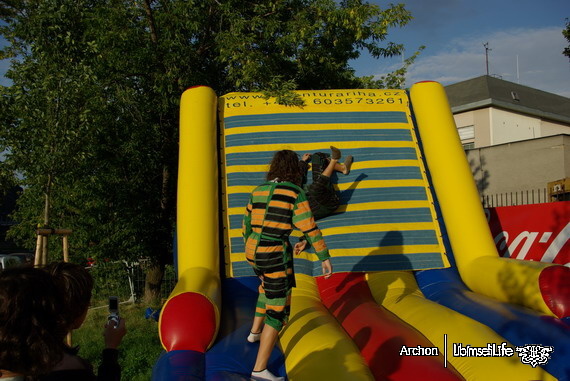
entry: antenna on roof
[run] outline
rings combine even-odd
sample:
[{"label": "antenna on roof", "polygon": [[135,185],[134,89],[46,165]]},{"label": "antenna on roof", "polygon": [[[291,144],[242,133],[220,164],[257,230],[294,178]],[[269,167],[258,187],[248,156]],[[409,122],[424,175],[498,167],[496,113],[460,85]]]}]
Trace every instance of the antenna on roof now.
[{"label": "antenna on roof", "polygon": [[519,69],[519,55],[516,55],[516,71],[517,83],[520,84]]},{"label": "antenna on roof", "polygon": [[485,47],[486,63],[486,75],[489,76],[489,67],[488,52],[493,49],[490,49],[489,47],[489,43],[487,42],[482,45]]}]

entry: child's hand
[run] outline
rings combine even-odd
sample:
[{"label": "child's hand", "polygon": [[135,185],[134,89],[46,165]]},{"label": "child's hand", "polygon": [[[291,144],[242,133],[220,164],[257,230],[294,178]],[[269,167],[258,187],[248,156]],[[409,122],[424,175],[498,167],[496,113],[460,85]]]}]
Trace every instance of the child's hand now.
[{"label": "child's hand", "polygon": [[103,334],[104,338],[105,348],[117,349],[126,333],[125,318],[120,318],[117,326],[115,326],[115,322],[109,320],[105,326]]},{"label": "child's hand", "polygon": [[311,154],[307,153],[305,153],[304,155],[303,153],[302,160],[306,162],[310,160],[311,156]]},{"label": "child's hand", "polygon": [[294,247],[294,254],[297,255],[298,255],[305,249],[307,242],[306,240],[302,240],[302,241],[297,242]]},{"label": "child's hand", "polygon": [[332,266],[330,259],[325,259],[327,260],[322,261],[322,269],[325,280],[331,277],[333,271]]}]

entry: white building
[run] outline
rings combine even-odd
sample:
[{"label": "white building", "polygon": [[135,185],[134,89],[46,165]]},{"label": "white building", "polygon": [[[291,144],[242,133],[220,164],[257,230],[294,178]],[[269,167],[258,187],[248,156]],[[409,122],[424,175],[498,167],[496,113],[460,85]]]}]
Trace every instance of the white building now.
[{"label": "white building", "polygon": [[[482,76],[445,87],[460,136],[465,147],[482,199],[500,194],[514,194],[512,204],[550,201],[548,183],[558,182],[564,186],[570,178],[570,98],[560,96],[489,76]],[[531,192],[540,192],[540,196],[535,195],[524,197]],[[570,194],[570,188],[561,192]],[[543,197],[546,189],[547,197]]]}]

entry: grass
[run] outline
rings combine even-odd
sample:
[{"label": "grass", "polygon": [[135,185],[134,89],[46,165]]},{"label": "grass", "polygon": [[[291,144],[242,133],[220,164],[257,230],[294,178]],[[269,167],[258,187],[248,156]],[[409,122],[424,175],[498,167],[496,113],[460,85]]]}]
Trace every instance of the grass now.
[{"label": "grass", "polygon": [[[131,381],[147,381],[151,379],[152,369],[163,349],[159,340],[157,322],[144,318],[145,307],[138,304],[121,304],[120,309],[121,318],[125,318],[127,333],[123,340],[119,349],[119,363],[122,368],[122,379]],[[73,345],[80,345],[79,355],[92,363],[96,372],[101,360],[101,354],[104,345],[103,338],[103,328],[107,320],[107,308],[90,309],[83,325],[73,333]]]}]

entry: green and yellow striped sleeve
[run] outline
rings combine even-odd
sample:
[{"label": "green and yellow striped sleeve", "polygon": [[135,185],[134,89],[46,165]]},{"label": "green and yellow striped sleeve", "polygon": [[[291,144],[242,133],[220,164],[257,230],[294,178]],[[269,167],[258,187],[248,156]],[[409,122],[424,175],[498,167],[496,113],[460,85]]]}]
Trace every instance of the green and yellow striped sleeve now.
[{"label": "green and yellow striped sleeve", "polygon": [[321,232],[316,223],[310,208],[309,203],[306,197],[305,192],[301,190],[296,201],[293,212],[293,223],[305,236],[310,244],[314,247],[317,257],[322,261],[323,261],[331,257]]}]

